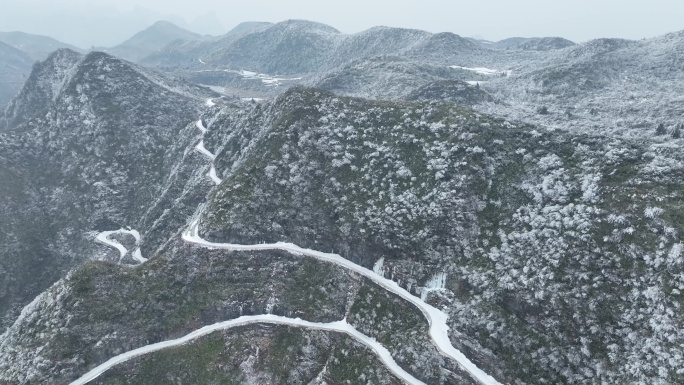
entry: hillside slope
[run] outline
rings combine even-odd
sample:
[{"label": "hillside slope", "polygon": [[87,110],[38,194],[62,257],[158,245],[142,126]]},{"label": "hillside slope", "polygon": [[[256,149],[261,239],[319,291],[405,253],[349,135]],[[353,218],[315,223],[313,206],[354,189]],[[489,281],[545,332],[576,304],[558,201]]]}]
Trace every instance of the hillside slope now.
[{"label": "hillside slope", "polygon": [[[314,249],[330,249],[368,268],[384,257],[383,271],[419,295],[430,286],[433,278],[445,273],[447,290],[436,296],[448,306],[454,328],[493,352],[496,358],[483,364],[500,367],[507,378],[533,383],[592,383],[597,378],[609,383],[682,381],[673,361],[681,335],[680,303],[682,290],[680,248],[681,160],[676,148],[559,132],[546,133],[446,105],[384,103],[342,98],[312,90],[293,91],[250,116],[221,118],[213,124],[230,128],[215,162],[226,180],[214,191],[200,221],[201,230],[208,239],[246,243],[286,241]],[[658,319],[658,323],[639,323],[646,314]],[[653,354],[634,362],[645,349]]]},{"label": "hillside slope", "polygon": [[[653,136],[656,127],[662,122],[670,132],[676,125],[681,124],[684,76],[680,66],[684,61],[684,32],[680,31],[650,39],[635,41],[616,39],[599,39],[560,50],[552,51],[549,56],[511,77],[504,79],[495,79],[488,87],[498,98],[507,100],[512,108],[502,108],[498,106],[487,111],[551,126],[577,129],[587,132],[594,132],[598,129],[606,133],[634,136]],[[546,115],[537,115],[534,111],[545,105],[551,113]]]},{"label": "hillside slope", "polygon": [[[2,149],[5,171],[15,183],[8,184],[11,199],[5,202],[0,227],[8,239],[40,235],[41,242],[9,242],[0,252],[0,274],[8,285],[2,296],[0,311],[3,326],[7,326],[23,306],[65,273],[85,260],[97,257],[103,249],[95,244],[94,237],[97,232],[129,226],[143,233],[153,230],[151,226],[143,230],[140,226],[146,211],[158,200],[173,171],[180,172],[180,163],[193,161],[183,156],[184,149],[194,138],[180,135],[184,130],[193,134],[191,120],[211,92],[161,75],[101,53],[92,53],[85,56],[65,50],[56,52],[47,61],[36,66],[26,85],[7,110],[10,126],[3,132]],[[158,247],[149,236],[150,251]],[[44,214],[32,216],[23,214],[37,211]],[[44,260],[40,264],[33,262],[37,258]],[[50,276],[36,281],[31,278]]]},{"label": "hillside slope", "polygon": [[[206,90],[98,52],[84,56],[61,50],[39,66],[7,113],[8,128],[2,132],[0,172],[7,180],[0,235],[9,247],[0,254],[0,274],[22,280],[0,287],[8,330],[0,337],[0,380],[12,383],[67,383],[120,353],[175,338],[239,316],[273,314],[314,323],[344,321],[369,338],[381,342],[395,363],[426,384],[470,384],[476,381],[439,350],[430,333],[434,324],[418,304],[426,303],[447,314],[443,337],[486,373],[506,384],[684,383],[682,347],[684,343],[682,238],[682,156],[680,140],[637,140],[548,128],[493,117],[462,106],[489,109],[500,85],[540,80],[545,102],[565,103],[580,89],[601,95],[635,67],[660,81],[677,80],[681,72],[666,66],[648,68],[643,60],[619,61],[628,51],[652,52],[656,63],[671,65],[679,63],[681,33],[643,42],[602,40],[557,50],[495,54],[457,36],[380,28],[368,31],[358,43],[340,52],[359,59],[326,71],[320,83],[352,90],[372,84],[413,101],[381,101],[346,97],[311,88],[293,88],[264,103],[227,103]],[[231,376],[243,383],[396,383],[396,379],[365,350],[337,334],[259,326],[212,334],[189,345],[133,359],[104,373],[100,383],[146,382],[152,370],[165,370],[169,381],[222,382]],[[290,20],[238,38],[211,59],[294,73],[326,69],[324,53],[338,49],[349,38],[324,25]],[[150,260],[129,267],[114,249],[94,243],[102,231],[131,227],[142,232],[142,252]],[[522,57],[535,58],[520,67],[524,74],[474,66],[482,59],[500,63]],[[386,38],[400,55],[367,58]],[[186,236],[198,228],[200,236],[213,243],[189,243]],[[50,287],[19,314],[18,308],[51,283]],[[567,65],[579,80],[552,72]],[[265,354],[244,346],[247,335]],[[491,79],[480,88],[462,80]],[[135,242],[119,233],[117,241],[129,247]],[[242,71],[243,75],[266,81],[267,75]],[[300,247],[272,247],[277,242],[296,243]],[[593,82],[581,81],[591,73],[599,77]],[[335,254],[335,261],[311,256]],[[386,74],[402,75],[394,83]],[[465,51],[462,63],[452,61]],[[417,59],[431,53],[427,63]]]}]

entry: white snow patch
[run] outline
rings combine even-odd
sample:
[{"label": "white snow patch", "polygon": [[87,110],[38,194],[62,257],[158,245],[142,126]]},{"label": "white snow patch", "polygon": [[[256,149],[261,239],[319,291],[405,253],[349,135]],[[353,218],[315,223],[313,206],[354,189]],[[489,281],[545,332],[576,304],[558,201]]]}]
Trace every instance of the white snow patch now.
[{"label": "white snow patch", "polygon": [[224,94],[226,93],[226,89],[224,88],[226,87],[207,84],[200,83],[201,86],[206,87],[217,93]]},{"label": "white snow patch", "polygon": [[384,257],[382,257],[374,264],[373,268],[373,272],[379,275],[380,276],[384,276]]},{"label": "white snow patch", "polygon": [[429,292],[442,290],[445,289],[446,279],[446,272],[440,272],[435,275],[430,279],[426,282],[425,287],[422,288],[421,293],[421,300],[426,301],[428,296]]},{"label": "white snow patch", "polygon": [[205,65],[206,63],[200,58],[198,58],[198,60],[201,64]]},{"label": "white snow patch", "polygon": [[453,65],[448,68],[465,70],[474,72],[481,75],[490,76],[504,75],[509,78],[512,74],[512,70],[500,70],[492,69],[484,67],[469,67],[457,66]]},{"label": "white snow patch", "polygon": [[243,78],[248,79],[261,80],[262,83],[268,86],[278,86],[282,84],[282,82],[288,81],[292,81],[301,80],[301,77],[295,78],[283,78],[266,74],[250,71],[242,70],[238,72]]},{"label": "white snow patch", "polygon": [[206,103],[205,101],[206,106],[211,107],[215,106],[217,104],[212,100],[214,99],[210,98],[206,100]]}]

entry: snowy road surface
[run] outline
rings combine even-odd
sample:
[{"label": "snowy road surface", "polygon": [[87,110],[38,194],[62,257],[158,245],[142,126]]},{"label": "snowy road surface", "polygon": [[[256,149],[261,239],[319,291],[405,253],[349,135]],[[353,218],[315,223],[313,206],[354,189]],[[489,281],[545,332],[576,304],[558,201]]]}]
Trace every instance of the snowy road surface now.
[{"label": "snowy road surface", "polygon": [[203,134],[207,132],[208,131],[205,127],[201,119],[197,121],[196,122],[196,126]]},{"label": "snowy road surface", "polygon": [[[216,185],[221,184],[222,180],[218,177],[216,169],[213,163],[216,157],[216,155],[207,150],[204,146],[204,142],[203,139],[196,145],[195,150],[199,152],[211,160],[210,169],[206,176]],[[196,126],[201,132],[204,136],[208,130],[204,125],[201,119],[196,122]]]},{"label": "snowy road surface", "polygon": [[268,314],[264,315],[247,316],[202,327],[180,338],[148,345],[116,356],[96,367],[69,385],[83,385],[93,380],[109,369],[117,365],[143,355],[171,347],[179,346],[219,330],[225,330],[246,325],[262,323],[300,327],[311,329],[344,333],[373,350],[378,357],[392,373],[407,383],[413,385],[423,385],[425,384],[408,373],[395,362],[388,350],[374,339],[364,335],[348,324],[345,320],[328,323],[318,323]]},{"label": "snowy road surface", "polygon": [[136,248],[133,253],[133,258],[142,264],[148,260],[143,257],[139,246],[141,237],[139,232],[136,230],[126,229],[122,229],[117,230],[113,231],[106,231],[99,233],[96,237],[96,241],[107,246],[117,249],[120,253],[120,257],[118,263],[120,263],[128,252],[128,251],[125,247],[115,240],[110,239],[109,236],[115,234],[128,234],[132,235],[135,239],[136,243]]},{"label": "snowy road surface", "polygon": [[215,155],[213,154],[204,147],[204,141],[202,140],[196,145],[195,149],[213,161],[215,159]]},{"label": "snowy road surface", "polygon": [[184,241],[208,248],[241,251],[268,250],[282,250],[297,255],[309,256],[323,261],[330,262],[367,277],[383,288],[397,295],[415,305],[426,317],[430,325],[429,334],[435,345],[444,355],[457,361],[463,369],[479,382],[484,385],[501,385],[495,379],[480,369],[474,364],[461,352],[452,346],[448,334],[447,315],[443,312],[426,303],[419,298],[414,296],[394,282],[381,276],[366,268],[356,264],[336,254],[328,253],[302,248],[294,244],[280,242],[273,244],[241,245],[235,244],[209,242],[201,238],[198,233],[198,220],[194,220],[182,236]]},{"label": "snowy road surface", "polygon": [[217,175],[216,169],[214,165],[212,163],[209,173],[206,175],[217,185],[221,184],[222,181]]}]

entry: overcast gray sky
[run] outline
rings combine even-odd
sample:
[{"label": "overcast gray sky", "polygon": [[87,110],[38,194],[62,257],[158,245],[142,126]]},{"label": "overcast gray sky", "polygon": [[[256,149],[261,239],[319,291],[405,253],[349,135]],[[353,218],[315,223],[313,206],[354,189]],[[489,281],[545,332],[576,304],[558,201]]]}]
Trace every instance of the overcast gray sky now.
[{"label": "overcast gray sky", "polygon": [[449,31],[464,36],[477,36],[492,40],[498,40],[509,37],[560,36],[579,42],[601,37],[616,37],[639,39],[684,29],[684,0],[678,0],[437,0],[254,0],[248,1],[214,0],[0,0],[0,31],[21,30],[33,33],[46,34],[82,47],[115,45],[161,17],[203,33],[225,32],[242,21],[267,21],[276,22],[293,18],[324,22],[348,34],[379,25],[424,29],[433,32]]}]

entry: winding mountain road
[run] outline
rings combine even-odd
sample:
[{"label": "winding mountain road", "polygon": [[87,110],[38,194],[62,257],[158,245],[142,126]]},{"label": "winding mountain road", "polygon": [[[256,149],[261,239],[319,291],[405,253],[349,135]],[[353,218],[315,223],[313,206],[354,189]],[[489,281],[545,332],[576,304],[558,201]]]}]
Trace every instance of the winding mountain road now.
[{"label": "winding mountain road", "polygon": [[[216,169],[213,162],[216,157],[216,155],[207,150],[204,146],[204,141],[203,139],[195,146],[195,150],[211,160],[209,172],[205,175],[216,185],[218,185],[223,181],[218,177]],[[195,125],[201,132],[204,136],[208,130],[204,125],[200,118]]]},{"label": "winding mountain road", "polygon": [[115,240],[109,239],[110,235],[119,234],[130,234],[136,239],[136,248],[131,256],[141,264],[147,261],[147,259],[143,257],[139,246],[141,237],[139,232],[137,230],[123,229],[112,231],[106,231],[99,233],[96,237],[96,242],[100,243],[118,250],[120,254],[118,262],[120,264],[123,259],[128,252],[128,251],[125,247]]},{"label": "winding mountain road", "polygon": [[[237,251],[282,250],[295,255],[311,257],[340,266],[368,278],[381,287],[411,303],[419,309],[428,321],[430,338],[443,355],[457,361],[462,369],[468,373],[482,385],[502,385],[498,381],[473,364],[463,353],[453,347],[448,335],[447,315],[404,289],[396,283],[379,274],[382,270],[382,260],[377,261],[373,271],[350,261],[336,254],[302,248],[294,244],[281,242],[269,244],[245,245],[209,242],[199,236],[199,220],[195,219],[183,233],[182,238],[185,242],[204,248]],[[344,320],[330,323],[319,323],[283,317],[270,314],[245,316],[203,327],[181,338],[157,343],[141,347],[114,357],[90,371],[69,385],[81,385],[87,383],[114,366],[139,356],[171,347],[182,345],[213,332],[251,324],[262,323],[285,325],[345,333],[374,351],[389,370],[408,384],[414,385],[425,384],[407,372],[396,363],[388,350],[374,339],[361,333]],[[213,161],[216,156],[204,148],[203,140],[194,148],[211,160],[211,167],[208,175],[217,185],[222,182],[217,176]],[[118,248],[106,235],[101,237],[97,235],[99,241]],[[208,131],[201,119],[196,122],[196,127],[204,134]]]},{"label": "winding mountain road", "polygon": [[323,252],[302,248],[294,244],[281,242],[270,244],[244,245],[225,243],[216,243],[207,241],[201,238],[198,233],[199,220],[195,220],[181,236],[184,241],[206,248],[239,251],[274,250],[282,250],[292,254],[311,257],[338,265],[368,278],[378,285],[411,303],[419,309],[427,319],[430,327],[429,331],[432,341],[442,354],[458,362],[462,369],[483,385],[501,385],[499,382],[476,366],[461,352],[452,346],[448,334],[447,315],[443,312],[428,304],[410,293],[396,283],[377,274],[371,270],[356,264],[336,254]]},{"label": "winding mountain road", "polygon": [[319,330],[344,333],[371,349],[392,373],[410,385],[426,385],[421,381],[417,379],[407,372],[396,363],[388,350],[374,339],[362,334],[344,320],[328,323],[319,323],[283,317],[270,314],[251,316],[242,316],[238,318],[202,327],[180,338],[144,346],[116,356],[101,364],[69,385],[84,385],[98,377],[105,372],[115,366],[140,356],[169,348],[183,345],[216,331],[254,324],[269,324],[284,325]]}]

